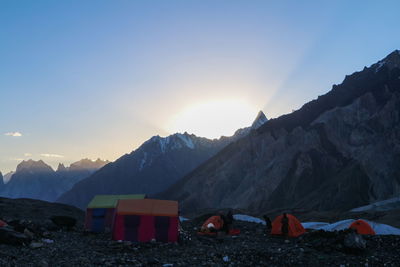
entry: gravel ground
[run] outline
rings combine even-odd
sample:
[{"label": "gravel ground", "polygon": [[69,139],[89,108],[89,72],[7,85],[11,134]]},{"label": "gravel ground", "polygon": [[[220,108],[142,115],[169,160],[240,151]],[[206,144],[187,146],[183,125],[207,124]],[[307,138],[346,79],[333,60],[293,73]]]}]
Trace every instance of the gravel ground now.
[{"label": "gravel ground", "polygon": [[[81,229],[49,231],[36,234],[31,244],[21,245],[10,245],[0,244],[0,266],[164,266],[258,266],[262,265],[275,266],[323,266],[328,265],[341,266],[383,266],[400,266],[400,236],[377,236],[363,237],[367,242],[367,248],[359,251],[347,251],[343,246],[343,238],[347,233],[333,233],[319,232],[307,233],[301,237],[287,240],[265,234],[263,226],[257,224],[244,222],[235,222],[235,227],[241,229],[241,234],[236,237],[222,237],[216,238],[200,237],[195,234],[200,220],[193,220],[182,223],[184,231],[181,236],[182,240],[179,244],[150,243],[140,244],[112,241],[109,234],[94,234],[86,233]],[[54,241],[53,243],[46,243],[43,238]],[[36,248],[31,246],[41,246]]]}]

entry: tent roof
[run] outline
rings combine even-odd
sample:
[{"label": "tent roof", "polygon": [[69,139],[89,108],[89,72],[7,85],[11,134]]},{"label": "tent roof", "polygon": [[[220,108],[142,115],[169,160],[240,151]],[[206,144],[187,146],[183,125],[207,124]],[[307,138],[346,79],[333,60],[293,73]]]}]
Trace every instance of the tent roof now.
[{"label": "tent roof", "polygon": [[88,208],[115,208],[119,199],[144,199],[146,195],[142,194],[134,194],[130,195],[96,195],[91,201],[88,205]]},{"label": "tent roof", "polygon": [[116,212],[121,215],[143,215],[164,216],[178,216],[178,202],[176,201],[165,200],[147,199],[125,199],[120,201],[119,199]]}]

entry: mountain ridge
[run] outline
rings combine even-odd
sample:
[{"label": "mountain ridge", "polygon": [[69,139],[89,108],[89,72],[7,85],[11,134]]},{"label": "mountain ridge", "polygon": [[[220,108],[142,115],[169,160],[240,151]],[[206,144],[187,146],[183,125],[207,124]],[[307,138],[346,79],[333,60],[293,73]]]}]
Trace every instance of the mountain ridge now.
[{"label": "mountain ridge", "polygon": [[[400,58],[400,53],[397,50],[382,60],[390,65],[373,63],[370,67],[346,77],[342,84],[333,86],[332,90],[317,99],[305,104],[301,109],[269,121],[245,137],[227,146],[214,156],[157,197],[172,199],[180,201],[183,213],[212,207],[217,208],[230,207],[261,211],[280,208],[296,208],[301,207],[319,210],[340,209],[350,209],[380,198],[386,198],[400,190],[400,183],[394,174],[400,172],[395,160],[400,158],[399,138],[395,134],[399,126],[399,111],[395,107],[400,104],[400,69],[396,63]],[[375,163],[371,162],[377,154],[381,156]],[[352,183],[350,177],[356,180]],[[338,186],[343,186],[339,191]]]},{"label": "mountain ridge", "polygon": [[[250,131],[252,127],[247,127],[229,137],[222,136],[220,139],[209,139],[185,132],[185,133],[177,133],[164,137],[157,135],[150,138],[135,150],[128,154],[125,154],[114,162],[109,164],[92,175],[76,184],[71,190],[63,194],[57,201],[62,203],[71,204],[83,209],[95,194],[108,194],[143,193],[149,195],[155,194],[164,190],[207,159],[211,157],[223,147],[229,143],[238,140]],[[266,119],[259,114],[262,121]]]}]

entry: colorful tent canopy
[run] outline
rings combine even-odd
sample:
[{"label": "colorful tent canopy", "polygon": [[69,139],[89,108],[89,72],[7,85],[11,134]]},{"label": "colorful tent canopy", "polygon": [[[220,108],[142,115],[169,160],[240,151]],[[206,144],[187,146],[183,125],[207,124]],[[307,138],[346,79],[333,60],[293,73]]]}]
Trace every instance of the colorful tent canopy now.
[{"label": "colorful tent canopy", "polygon": [[371,227],[369,223],[363,220],[360,219],[355,221],[348,227],[351,229],[352,229],[356,230],[358,234],[367,235],[374,235],[376,234],[372,227]]},{"label": "colorful tent canopy", "polygon": [[136,242],[148,242],[154,239],[154,240],[164,242],[178,242],[178,202],[174,201],[149,199],[136,200],[131,199],[127,200],[119,200],[116,210],[113,231],[113,240],[124,240]]},{"label": "colorful tent canopy", "polygon": [[[298,219],[294,216],[290,214],[287,214],[288,220],[288,236],[291,237],[297,237],[305,233],[305,230]],[[282,221],[283,215],[278,215],[272,223],[272,225],[271,234],[276,235],[282,235]]]},{"label": "colorful tent canopy", "polygon": [[85,229],[95,232],[101,232],[105,230],[111,230],[112,226],[113,218],[115,213],[115,209],[117,205],[119,199],[144,199],[146,195],[142,194],[134,194],[132,195],[96,195],[88,205],[86,212],[85,225]]}]

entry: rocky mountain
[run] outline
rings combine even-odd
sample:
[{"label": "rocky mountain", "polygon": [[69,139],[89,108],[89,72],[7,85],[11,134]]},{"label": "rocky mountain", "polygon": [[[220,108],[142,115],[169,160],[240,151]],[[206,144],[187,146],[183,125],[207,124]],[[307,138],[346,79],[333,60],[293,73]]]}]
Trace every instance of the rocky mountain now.
[{"label": "rocky mountain", "polygon": [[226,147],[215,156],[200,166],[157,197],[179,200],[183,212],[195,211],[200,209],[230,207],[246,209],[259,212],[280,209],[347,210],[399,195],[400,189],[400,52],[396,50],[378,63],[346,77],[341,85],[334,85],[331,91],[304,105],[301,109],[275,119],[271,119],[255,131]]},{"label": "rocky mountain", "polygon": [[4,185],[3,176],[1,172],[0,173],[0,192],[2,190],[5,184]]},{"label": "rocky mountain", "polygon": [[144,193],[150,195],[161,192],[166,189],[202,163],[213,156],[224,147],[231,142],[240,139],[266,120],[265,116],[261,111],[252,125],[253,128],[250,127],[242,129],[230,137],[223,137],[211,140],[186,133],[182,134],[178,133],[166,137],[154,136],[143,144],[136,150],[119,158],[114,162],[107,165],[89,177],[76,184],[72,189],[61,196],[58,201],[64,203],[74,205],[81,208],[86,207],[88,202],[97,194],[127,194]]},{"label": "rocky mountain", "polygon": [[85,159],[72,164],[67,168],[63,168],[59,166],[58,170],[54,171],[51,167],[41,160],[37,161],[31,160],[24,161],[19,164],[8,183],[0,187],[0,196],[12,198],[30,198],[50,201],[54,201],[63,193],[71,188],[74,184],[82,179],[87,177],[95,171],[97,166],[102,167],[109,161],[103,161],[99,160],[89,163],[90,160]]}]

